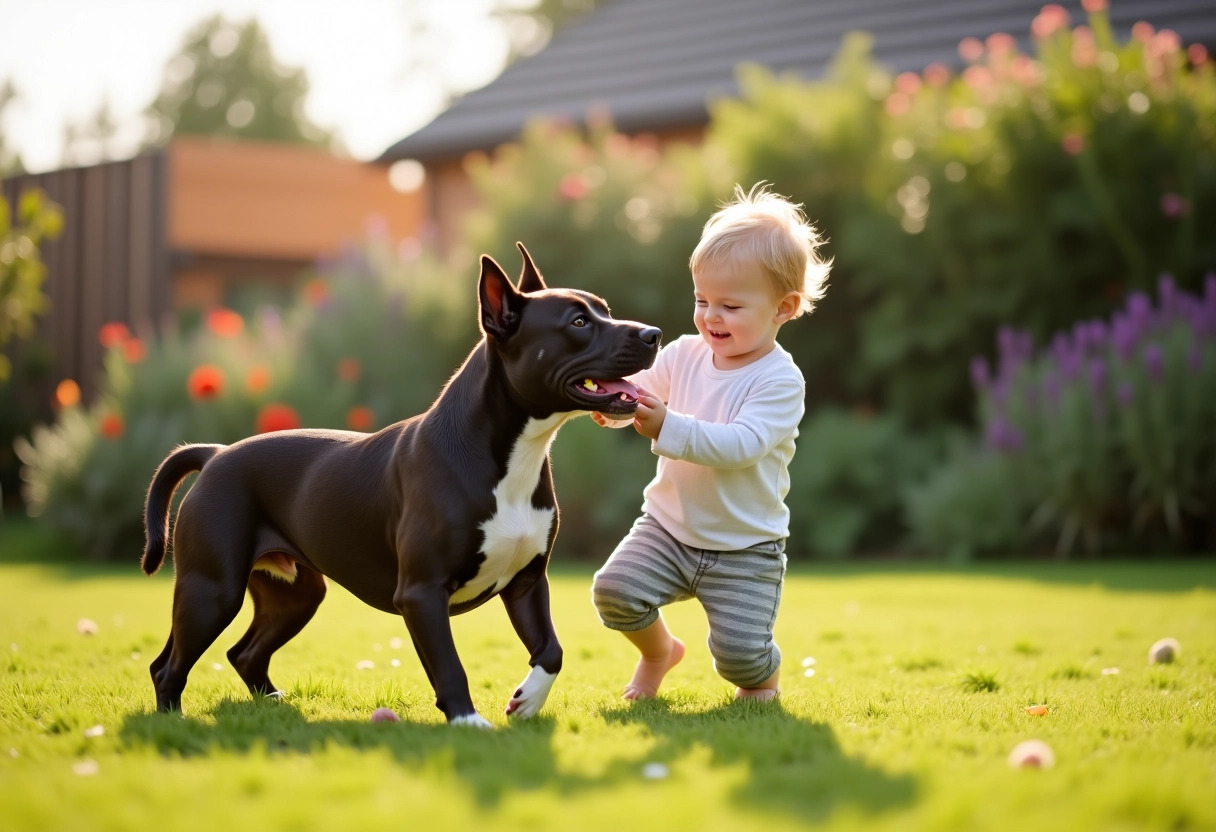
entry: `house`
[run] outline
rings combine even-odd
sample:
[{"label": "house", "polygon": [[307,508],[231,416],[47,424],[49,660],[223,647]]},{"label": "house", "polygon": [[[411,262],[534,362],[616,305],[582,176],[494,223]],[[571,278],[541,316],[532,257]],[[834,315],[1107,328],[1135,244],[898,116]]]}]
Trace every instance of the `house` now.
[{"label": "house", "polygon": [[44,287],[52,308],[39,325],[39,337],[50,343],[53,359],[51,384],[66,377],[77,380],[87,400],[95,390],[103,349],[97,338],[102,323],[122,322],[137,332],[149,330],[174,312],[229,303],[240,286],[285,287],[318,259],[339,253],[346,243],[363,237],[369,217],[395,238],[417,235],[424,203],[418,193],[401,193],[392,187],[385,167],[336,157],[326,151],[294,145],[178,137],[162,148],[128,160],[9,178],[0,183],[0,191],[13,205],[21,191],[38,187],[63,208],[65,227],[59,239],[45,242],[41,253],[48,270]]},{"label": "house", "polygon": [[[921,70],[932,62],[959,65],[958,44],[965,38],[1004,32],[1014,36],[1024,50],[1029,46],[1031,21],[1043,6],[1041,0],[637,0],[601,0],[594,11],[559,31],[545,49],[512,65],[490,84],[463,97],[429,124],[388,148],[380,159],[387,164],[411,158],[425,165],[428,187],[428,213],[442,240],[450,241],[475,197],[462,166],[465,154],[488,150],[517,137],[528,120],[544,116],[580,125],[591,111],[608,111],[616,128],[628,133],[650,132],[662,139],[697,139],[709,120],[708,102],[737,93],[735,68],[746,61],[811,79],[822,75],[848,32],[862,30],[872,34],[874,59],[896,71]],[[1135,21],[1146,20],[1158,28],[1174,29],[1186,43],[1216,44],[1216,5],[1210,0],[1110,0],[1110,22],[1119,36],[1126,37]],[[1087,19],[1080,0],[1063,0],[1073,22]]]}]

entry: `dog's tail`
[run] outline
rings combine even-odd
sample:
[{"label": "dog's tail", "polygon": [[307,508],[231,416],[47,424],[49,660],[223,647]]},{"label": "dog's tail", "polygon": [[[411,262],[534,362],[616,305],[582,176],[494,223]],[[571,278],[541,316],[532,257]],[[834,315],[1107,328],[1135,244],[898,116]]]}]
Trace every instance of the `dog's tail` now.
[{"label": "dog's tail", "polygon": [[145,513],[146,545],[141,564],[143,571],[150,576],[162,566],[166,554],[170,507],[173,495],[180,482],[190,473],[201,470],[208,461],[225,446],[214,444],[190,444],[176,449],[159,466],[152,480],[146,499]]}]

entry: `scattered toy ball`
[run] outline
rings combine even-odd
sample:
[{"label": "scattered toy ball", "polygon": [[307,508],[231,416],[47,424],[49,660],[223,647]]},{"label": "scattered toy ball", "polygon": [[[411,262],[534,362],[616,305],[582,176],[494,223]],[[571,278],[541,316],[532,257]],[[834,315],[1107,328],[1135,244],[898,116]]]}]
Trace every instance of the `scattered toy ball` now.
[{"label": "scattered toy ball", "polygon": [[1051,768],[1054,764],[1055,760],[1053,751],[1045,742],[1035,739],[1020,742],[1011,752],[1008,758],[1009,765],[1013,768]]},{"label": "scattered toy ball", "polygon": [[656,762],[650,762],[645,765],[642,770],[643,777],[650,780],[665,779],[669,773],[667,766],[662,763]]},{"label": "scattered toy ball", "polygon": [[1175,639],[1171,637],[1167,637],[1159,640],[1152,645],[1149,651],[1148,658],[1150,664],[1166,664],[1171,663],[1180,656],[1181,648],[1180,643]]},{"label": "scattered toy ball", "polygon": [[371,723],[388,722],[400,722],[398,715],[391,709],[386,707],[382,707],[374,710],[370,718]]},{"label": "scattered toy ball", "polygon": [[1048,710],[1047,705],[1039,704],[1037,705],[1033,705],[1026,708],[1026,713],[1030,715],[1041,716],[1048,714]]}]

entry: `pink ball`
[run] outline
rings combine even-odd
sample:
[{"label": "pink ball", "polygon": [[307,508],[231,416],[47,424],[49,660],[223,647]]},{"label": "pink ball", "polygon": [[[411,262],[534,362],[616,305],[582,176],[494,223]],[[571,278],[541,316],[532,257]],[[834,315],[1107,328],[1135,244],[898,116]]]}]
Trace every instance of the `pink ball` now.
[{"label": "pink ball", "polygon": [[392,709],[385,707],[374,709],[370,719],[371,723],[386,722],[400,722],[398,715]]}]

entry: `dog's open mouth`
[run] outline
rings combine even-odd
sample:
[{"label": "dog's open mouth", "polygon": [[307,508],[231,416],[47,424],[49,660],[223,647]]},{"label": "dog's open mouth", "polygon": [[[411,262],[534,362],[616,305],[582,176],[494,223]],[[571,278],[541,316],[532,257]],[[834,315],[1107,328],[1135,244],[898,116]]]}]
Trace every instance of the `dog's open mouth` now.
[{"label": "dog's open mouth", "polygon": [[580,398],[593,405],[590,409],[602,412],[623,413],[632,413],[636,408],[640,393],[636,386],[624,379],[600,379],[586,378],[573,385]]}]

